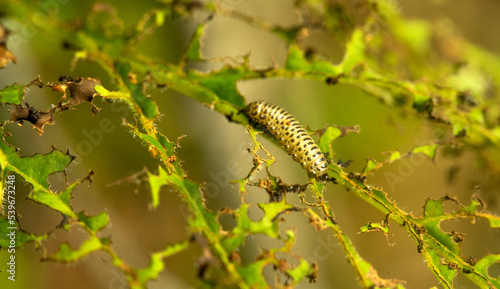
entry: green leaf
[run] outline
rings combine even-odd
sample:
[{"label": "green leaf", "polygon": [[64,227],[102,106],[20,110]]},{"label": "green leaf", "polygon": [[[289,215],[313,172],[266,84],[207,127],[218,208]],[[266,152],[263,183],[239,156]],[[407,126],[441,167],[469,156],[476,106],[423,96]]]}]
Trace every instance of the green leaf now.
[{"label": "green leaf", "polygon": [[341,73],[339,66],[335,65],[330,62],[321,60],[317,60],[310,62],[305,58],[304,53],[299,47],[295,45],[291,45],[289,49],[288,55],[287,59],[285,63],[285,69],[289,71],[299,71],[304,73],[308,73],[323,74],[326,78],[326,76],[337,75]]},{"label": "green leaf", "polygon": [[20,229],[19,225],[16,219],[11,219],[0,217],[0,248],[6,249],[10,249],[20,247],[29,242],[34,241],[38,248],[41,241],[49,238],[49,234],[39,236],[32,234],[27,233]]},{"label": "green leaf", "polygon": [[280,214],[284,213],[288,210],[292,210],[294,207],[284,201],[279,202],[275,202],[267,204],[257,204],[264,212],[264,216],[258,221],[253,221],[249,218],[248,213],[250,206],[249,204],[243,204],[233,213],[235,220],[237,223],[236,227],[232,230],[230,235],[223,240],[223,244],[228,252],[232,252],[245,241],[247,234],[257,234],[262,233],[274,238],[279,238],[279,218],[277,218]]},{"label": "green leaf", "polygon": [[346,48],[346,52],[342,61],[341,64],[342,71],[346,74],[350,74],[351,71],[365,62],[365,57],[364,53],[365,47],[365,35],[361,29],[356,29],[352,34],[351,38],[347,44]]},{"label": "green leaf", "polygon": [[287,28],[279,27],[274,27],[273,32],[277,35],[281,37],[285,40],[287,44],[292,44],[296,41],[297,36],[301,31],[301,27],[296,26],[296,27]]},{"label": "green leaf", "polygon": [[479,107],[475,107],[477,108],[472,109],[469,114],[469,118],[471,121],[471,122],[483,125],[485,124],[485,118],[483,112],[483,108]]},{"label": "green leaf", "polygon": [[133,130],[134,134],[144,141],[148,145],[148,149],[154,157],[159,156],[163,160],[168,162],[172,159],[176,159],[175,148],[177,147],[177,143],[170,142],[165,136],[159,133],[152,135],[140,132],[138,128],[131,125],[128,126]]},{"label": "green leaf", "polygon": [[460,68],[457,74],[451,75],[447,80],[447,84],[449,85],[458,91],[467,91],[474,99],[476,95],[478,99],[483,95],[487,94],[490,87],[489,83],[491,80],[489,74],[485,74],[478,66],[467,65]]},{"label": "green leaf", "polygon": [[329,126],[321,136],[318,144],[321,151],[326,152],[330,152],[331,155],[333,155],[333,151],[331,148],[331,142],[336,139],[342,135],[342,131],[339,128],[335,127]]},{"label": "green leaf", "polygon": [[78,180],[73,183],[67,186],[64,191],[58,194],[51,191],[35,190],[29,195],[30,199],[50,207],[66,215],[74,218],[75,214],[72,207],[71,208],[70,199],[72,198],[71,191],[82,182]]},{"label": "green leaf", "polygon": [[469,126],[466,120],[462,118],[455,116],[450,118],[452,123],[453,136],[454,135],[456,136],[464,134],[464,132],[466,136]]},{"label": "green leaf", "polygon": [[168,184],[167,177],[165,170],[160,167],[159,168],[159,172],[158,176],[154,175],[148,171],[147,173],[150,186],[151,187],[152,201],[153,208],[156,208],[159,204],[160,200],[159,202],[160,197],[159,196],[160,188],[164,185]]},{"label": "green leaf", "polygon": [[443,250],[440,244],[436,242],[431,238],[424,236],[423,239],[425,250],[424,255],[427,265],[441,282],[447,286],[444,288],[453,288],[453,281],[459,271],[455,269],[450,269],[447,264],[442,261],[446,260],[442,254],[439,253],[444,251]]},{"label": "green leaf", "polygon": [[287,275],[291,277],[293,281],[294,284],[298,284],[301,281],[306,277],[314,273],[315,271],[309,264],[305,259],[300,259],[300,265],[292,269],[290,269],[286,271]]},{"label": "green leaf", "polygon": [[70,204],[65,202],[59,195],[50,191],[37,190],[33,190],[29,197],[33,200],[37,202],[45,205],[66,215],[70,217],[75,218],[76,216]]},{"label": "green leaf", "polygon": [[165,250],[152,254],[151,259],[149,265],[145,268],[138,271],[138,280],[141,285],[145,286],[147,281],[157,279],[159,275],[163,272],[165,265],[163,259],[176,254],[184,250],[188,247],[190,243],[189,241],[185,241],[185,242],[169,245]]},{"label": "green leaf", "polygon": [[288,52],[288,56],[285,63],[285,69],[291,71],[308,71],[310,68],[310,66],[307,60],[306,60],[303,52],[298,46],[294,45],[290,45],[289,51]]},{"label": "green leaf", "polygon": [[[445,233],[439,226],[440,222],[444,220],[459,218],[475,218],[479,217],[489,219],[499,219],[499,217],[479,212],[475,209],[480,205],[479,201],[475,200],[468,206],[461,205],[455,198],[445,197],[438,200],[428,199],[424,207],[424,217],[412,220],[419,226],[413,228],[423,226],[426,230],[418,229],[421,242],[419,246],[429,267],[436,275],[438,279],[450,288],[459,268],[464,272],[469,272],[464,275],[480,286],[487,288],[496,282],[493,278],[489,277],[483,266],[478,266],[478,270],[473,270],[472,266],[462,256],[459,245],[460,243],[453,240],[454,233]],[[443,209],[443,201],[451,201],[458,205],[459,209],[446,214]]]},{"label": "green leaf", "polygon": [[371,159],[371,158],[367,160],[367,163],[362,172],[364,174],[366,174],[372,171],[377,169],[383,165],[377,162],[373,159]]},{"label": "green leaf", "polygon": [[211,212],[204,207],[204,202],[201,193],[201,186],[198,184],[184,177],[184,173],[178,165],[178,161],[174,167],[175,171],[172,171],[172,166],[170,159],[175,157],[174,150],[175,144],[171,143],[167,138],[160,134],[156,134],[155,137],[139,132],[138,128],[131,126],[133,133],[150,145],[150,152],[154,148],[154,155],[159,153],[168,166],[169,170],[162,172],[163,169],[160,169],[159,175],[153,178],[152,194],[154,199],[158,197],[158,191],[161,185],[167,184],[173,187],[179,191],[183,200],[189,207],[193,213],[193,217],[189,219],[190,224],[194,230],[200,229],[202,230],[210,228],[212,233],[219,234],[220,227],[216,219],[216,214]]},{"label": "green leaf", "polygon": [[391,153],[390,156],[387,161],[390,163],[394,162],[396,160],[400,159],[402,156],[401,152],[397,151],[395,151]]},{"label": "green leaf", "polygon": [[417,147],[412,150],[412,153],[423,153],[429,157],[429,158],[434,159],[438,145],[436,144],[432,145],[428,145],[422,146]]},{"label": "green leaf", "polygon": [[123,82],[124,82],[128,89],[132,98],[146,118],[151,120],[156,118],[159,114],[158,108],[153,99],[145,94],[145,89],[143,83],[133,83],[129,78],[129,73],[131,69],[130,65],[122,62],[117,62],[116,67],[117,71],[119,72]]},{"label": "green leaf", "polygon": [[[54,193],[49,189],[48,176],[54,173],[63,171],[74,158],[68,153],[63,153],[55,149],[44,155],[38,154],[28,157],[20,157],[15,147],[8,145],[4,140],[0,140],[0,164],[2,168],[2,177],[4,180],[8,172],[13,171],[24,178],[25,181],[33,185],[33,191],[27,196],[31,199],[41,203],[61,212],[66,215],[72,217],[76,217],[69,203],[71,189],[77,185],[79,181],[67,187],[63,193],[59,194]],[[0,187],[3,190],[3,181]]]},{"label": "green leaf", "polygon": [[[55,261],[62,262],[72,262],[77,260],[91,253],[101,249],[103,246],[102,241],[96,236],[91,236],[90,238],[84,241],[81,245],[79,249],[75,250],[71,249],[68,243],[62,243],[59,248],[58,252],[51,256],[44,259],[45,260]],[[106,240],[105,243],[109,243]]]},{"label": "green leaf", "polygon": [[404,42],[408,46],[419,54],[423,54],[428,52],[431,46],[432,36],[432,26],[427,22],[420,20],[406,20],[404,21],[397,21],[393,26],[394,32],[398,38]]},{"label": "green leaf", "polygon": [[324,220],[315,212],[310,207],[305,211],[305,215],[309,217],[311,223],[313,223],[317,230],[320,229],[322,230],[327,229],[331,230],[333,234],[337,237],[347,257],[349,262],[353,267],[361,283],[364,288],[405,288],[401,285],[401,281],[393,279],[384,279],[379,276],[374,267],[361,256],[348,236],[343,233],[342,232],[339,226],[330,219]]},{"label": "green leaf", "polygon": [[20,157],[15,148],[7,144],[2,140],[0,143],[0,164],[3,171],[14,171],[18,174],[24,177],[25,180],[33,185],[35,189],[49,190],[49,185],[47,179],[50,174],[63,171],[66,167],[74,158],[68,153],[63,153],[55,149],[46,155],[36,154],[30,157]]},{"label": "green leaf", "polygon": [[[234,216],[237,224],[232,231],[224,231],[217,219],[220,214],[212,212],[205,207],[200,185],[187,177],[175,152],[176,144],[157,132],[158,110],[153,100],[147,96],[145,86],[154,83],[164,85],[187,96],[242,125],[247,125],[246,118],[240,111],[245,103],[237,88],[237,83],[243,80],[267,77],[323,80],[327,77],[346,74],[337,80],[361,87],[380,99],[390,108],[404,109],[413,102],[414,109],[424,113],[417,116],[432,119],[434,127],[451,128],[458,137],[445,142],[467,149],[472,149],[493,172],[498,169],[498,146],[500,142],[499,113],[496,102],[498,98],[492,84],[500,82],[500,62],[498,56],[478,49],[457,37],[452,38],[457,49],[439,49],[430,53],[431,40],[454,36],[449,26],[443,31],[421,21],[399,19],[396,0],[383,0],[362,8],[362,18],[350,14],[345,5],[317,0],[296,1],[298,13],[306,12],[306,20],[284,30],[255,16],[245,15],[223,7],[190,1],[165,1],[165,8],[148,19],[155,24],[139,26],[140,36],[128,31],[112,6],[100,4],[94,6],[93,12],[78,25],[65,24],[59,14],[37,27],[40,35],[50,35],[71,45],[78,60],[89,60],[101,66],[118,87],[116,92],[96,87],[103,97],[122,99],[132,106],[136,123],[145,131],[135,133],[161,163],[158,175],[148,173],[154,207],[158,205],[160,188],[165,184],[177,190],[189,213],[189,231],[203,241],[185,241],[153,254],[149,266],[139,271],[121,260],[109,245],[109,239],[97,239],[96,232],[108,224],[107,213],[89,217],[84,213],[75,214],[70,204],[71,192],[79,182],[72,183],[58,195],[50,190],[46,180],[51,173],[64,170],[68,162],[63,159],[57,160],[58,167],[50,163],[59,157],[58,153],[21,158],[1,143],[0,162],[3,178],[9,171],[15,171],[35,187],[29,197],[74,218],[69,223],[82,225],[91,236],[77,251],[62,243],[55,260],[72,261],[101,248],[112,257],[113,264],[124,273],[131,286],[146,287],[147,280],[156,278],[164,268],[163,258],[184,249],[190,243],[198,242],[214,264],[209,270],[221,270],[226,279],[206,280],[215,286],[246,288],[268,288],[262,273],[264,266],[278,266],[276,253],[290,253],[295,238],[290,231],[284,246],[264,252],[256,262],[249,262],[242,266],[234,259],[231,250],[243,245],[249,234],[264,234],[274,240],[280,239],[279,224],[282,215],[298,210],[304,212],[317,229],[328,229],[337,237],[364,288],[402,288],[398,281],[381,279],[372,265],[360,256],[348,236],[341,231],[323,194],[325,186],[312,180],[310,184],[318,203],[291,207],[284,202],[259,205],[265,215],[256,222],[247,216],[251,205],[244,202],[238,209],[224,209]],[[262,72],[246,65],[239,67],[228,67],[206,73],[186,72],[184,60],[201,60],[203,24],[197,28],[180,64],[162,64],[163,59],[152,59],[140,53],[144,47],[134,47],[139,39],[153,33],[155,27],[164,24],[164,12],[183,16],[192,13],[219,16],[223,14],[285,39],[289,49],[284,68],[270,67]],[[488,269],[499,260],[497,255],[487,255],[473,266],[464,261],[458,244],[453,243],[452,234],[444,232],[439,226],[441,221],[459,218],[486,218],[494,228],[500,227],[500,218],[485,211],[478,199],[466,207],[456,202],[459,209],[450,213],[442,211],[443,200],[427,201],[423,217],[416,218],[400,209],[383,190],[371,188],[359,174],[346,174],[340,166],[329,164],[329,174],[335,174],[339,184],[396,221],[414,238],[425,259],[441,284],[446,287],[453,287],[453,279],[460,270],[482,288],[499,287],[498,280],[488,276]],[[310,58],[298,47],[307,47],[307,41],[300,42],[312,26],[320,27],[340,41],[349,38],[341,64],[326,61],[320,52]],[[2,12],[16,21],[32,19],[44,11],[24,1],[7,0],[2,3]],[[386,164],[422,152],[434,160],[437,149],[437,145],[415,147],[410,153],[393,152],[382,164],[371,158],[362,172],[370,173]],[[300,262],[297,268],[288,269],[290,287],[313,272],[303,258],[297,257]],[[23,102],[19,87],[8,87],[0,92],[0,102]],[[329,145],[339,132],[329,128],[320,139],[321,150],[332,152]],[[152,83],[137,83],[131,71],[150,76]],[[454,65],[453,60],[468,59],[468,66]],[[388,228],[379,223],[363,229],[380,228],[386,232]],[[248,177],[239,183],[242,187],[250,183]],[[37,236],[25,235],[26,240],[35,240]],[[438,59],[444,54],[451,54],[442,61]],[[31,166],[44,168],[29,170]]]},{"label": "green leaf", "polygon": [[118,99],[127,100],[128,94],[125,93],[121,91],[110,91],[108,90],[104,87],[100,85],[96,85],[94,88],[99,95],[104,98],[114,99]]},{"label": "green leaf", "polygon": [[24,97],[24,92],[25,86],[23,85],[11,85],[13,86],[8,86],[1,90],[0,91],[0,102],[5,103],[16,104],[20,104]]},{"label": "green leaf", "polygon": [[367,164],[363,170],[363,174],[366,174],[375,170],[379,169],[385,165],[383,164],[389,164],[401,159],[405,157],[409,157],[412,154],[423,153],[433,160],[438,146],[437,144],[434,145],[427,145],[414,148],[410,153],[403,154],[398,151],[391,152],[387,152],[391,155],[382,163],[380,163],[375,160],[371,158],[367,160]]},{"label": "green leaf", "polygon": [[77,214],[77,215],[80,221],[82,221],[88,228],[94,232],[97,232],[105,227],[109,222],[109,217],[107,213],[105,212],[102,213],[94,216],[88,216],[83,212],[81,212]]},{"label": "green leaf", "polygon": [[186,59],[189,60],[195,61],[202,60],[201,51],[201,44],[200,42],[205,30],[205,25],[203,24],[197,27],[193,35],[189,46],[186,52]]},{"label": "green leaf", "polygon": [[369,222],[369,223],[365,225],[360,228],[360,232],[364,233],[372,231],[381,231],[386,234],[388,234],[390,229],[389,226],[380,224],[380,223]]},{"label": "green leaf", "polygon": [[432,103],[431,94],[427,85],[416,83],[418,84],[413,84],[405,83],[405,86],[412,91],[413,97],[413,105],[415,109],[419,112],[422,112],[426,110],[432,110]]},{"label": "green leaf", "polygon": [[440,222],[448,218],[443,209],[443,199],[436,200],[428,199],[424,207],[424,217],[420,223],[424,225],[427,230],[428,234],[432,236],[440,245],[444,245],[449,250],[455,254],[459,254],[459,248],[457,243],[453,242],[451,235],[445,233],[439,226]]},{"label": "green leaf", "polygon": [[500,228],[500,218],[499,216],[489,215],[484,216],[488,219],[491,228]]},{"label": "green leaf", "polygon": [[490,254],[477,261],[476,264],[472,267],[482,276],[488,276],[488,279],[493,288],[500,288],[500,279],[498,276],[495,278],[489,275],[489,274],[488,270],[493,266],[497,266],[500,262],[500,254]]},{"label": "green leaf", "polygon": [[270,262],[267,260],[260,260],[245,266],[236,268],[244,279],[249,288],[270,288],[266,281],[262,272],[264,266]]},{"label": "green leaf", "polygon": [[248,77],[258,75],[254,72],[252,72],[245,66],[238,67],[225,67],[218,71],[207,74],[202,74],[195,71],[189,71],[188,77],[191,81],[213,92],[217,98],[228,101],[238,107],[242,108],[246,105],[244,99],[238,90],[236,85],[238,80]]}]

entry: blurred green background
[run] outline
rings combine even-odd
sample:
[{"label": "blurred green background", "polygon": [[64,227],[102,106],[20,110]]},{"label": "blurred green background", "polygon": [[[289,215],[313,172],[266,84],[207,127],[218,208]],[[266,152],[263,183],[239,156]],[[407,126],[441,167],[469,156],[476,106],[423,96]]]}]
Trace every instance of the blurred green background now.
[{"label": "blurred green background", "polygon": [[[188,239],[185,211],[176,193],[163,187],[160,207],[150,210],[151,197],[145,184],[115,183],[146,168],[156,172],[157,163],[142,145],[121,124],[123,118],[132,119],[127,107],[118,103],[102,102],[98,98],[94,103],[103,110],[93,117],[89,104],[84,104],[56,116],[56,125],[46,127],[42,137],[28,123],[23,126],[9,124],[6,129],[13,134],[7,141],[19,147],[21,156],[49,152],[52,146],[78,156],[68,171],[69,181],[85,177],[91,169],[96,172],[92,185],[76,188],[72,202],[76,211],[85,210],[89,215],[107,211],[112,225],[100,234],[111,235],[116,252],[135,267],[146,267],[151,253],[165,248],[167,244]],[[383,152],[398,150],[405,153],[418,145],[427,144],[452,134],[449,127],[432,123],[412,110],[392,109],[356,87],[345,85],[328,86],[314,81],[282,79],[239,82],[238,88],[247,101],[264,99],[284,107],[302,123],[316,129],[328,124],[348,126],[359,125],[362,131],[334,141],[335,159],[354,160],[348,170],[361,171],[368,157],[384,160]],[[177,151],[189,176],[199,182],[206,182],[207,206],[215,211],[225,207],[238,208],[240,199],[237,186],[227,185],[228,181],[246,176],[252,164],[246,149],[252,145],[245,128],[228,122],[224,117],[180,94],[166,90],[150,92],[162,114],[158,129],[172,140],[184,134]],[[367,182],[382,187],[400,207],[419,217],[426,198],[439,198],[445,195],[456,196],[465,205],[478,188],[490,211],[500,215],[499,178],[483,171],[474,154],[465,150],[460,156],[450,157],[440,150],[434,162],[418,155],[385,167]],[[393,224],[389,247],[382,233],[358,234],[358,229],[369,221],[380,222],[384,216],[349,192],[330,184],[325,195],[334,209],[337,220],[344,232],[350,236],[362,256],[372,263],[382,277],[406,280],[408,288],[428,288],[439,285],[404,230]],[[113,88],[112,82],[96,64],[81,61],[71,70],[73,52],[64,49],[61,43],[35,30],[26,37],[16,30],[20,23],[3,23],[13,31],[7,47],[16,55],[19,63],[0,70],[0,86],[28,83],[39,75],[44,82],[54,82],[62,75],[100,78],[105,87]],[[30,244],[17,252],[18,262],[17,281],[13,283],[3,278],[5,272],[0,273],[0,288],[127,288],[121,272],[111,266],[108,256],[98,252],[70,265],[39,262],[44,253]],[[284,64],[287,46],[280,39],[237,20],[218,15],[211,23],[203,40],[203,57],[222,59],[211,63],[192,63],[191,68],[206,71],[219,67],[226,57],[239,57],[250,52],[250,66],[261,69]],[[496,53],[500,53],[499,23],[500,3],[492,0],[472,1],[420,1],[400,0],[394,8],[405,16],[453,26],[463,37]],[[288,214],[281,230],[291,227],[299,228],[294,252],[319,263],[319,276],[316,284],[301,283],[299,288],[359,288],[355,275],[336,240],[326,232],[315,232],[301,214]],[[68,242],[76,248],[87,235],[75,227],[69,232],[53,228],[62,220],[58,213],[23,199],[30,190],[18,180],[18,207],[22,229],[42,235],[53,229],[53,236],[44,244],[50,256],[61,242]],[[197,23],[208,16],[195,12],[190,19],[171,19],[140,47],[143,54],[177,63]],[[189,250],[169,258],[164,272],[149,288],[193,288],[197,285],[195,262],[202,250],[192,245]],[[219,4],[285,27],[300,21],[291,1],[237,1],[221,0]],[[500,251],[500,232],[488,229],[487,223],[454,222],[441,225],[445,230],[465,232],[468,236],[462,245],[464,254],[477,257]],[[288,182],[307,182],[307,175],[286,153],[266,140],[261,141],[278,161],[270,170]],[[150,7],[162,6],[156,1],[105,1],[116,7],[125,27],[132,27]],[[305,43],[338,62],[342,55],[342,46],[333,36],[313,30]],[[64,19],[81,19],[92,7],[93,1],[52,1],[57,4],[57,17]],[[25,101],[38,108],[47,109],[59,100],[60,94],[31,86]],[[252,261],[261,248],[277,246],[265,238],[256,236],[248,239],[241,254],[243,263]],[[251,188],[247,202],[267,202],[268,198],[264,191]],[[64,183],[63,174],[50,177],[51,185],[56,189]],[[99,123],[110,120],[114,124],[111,132],[99,131]],[[455,288],[476,288],[460,275]],[[225,228],[232,228],[232,218],[220,217]],[[0,110],[2,120],[9,119],[8,106]],[[405,181],[391,182],[391,173],[401,175]],[[288,201],[299,204],[298,196],[290,195]],[[0,269],[4,270],[5,255],[3,250]],[[498,265],[492,275],[500,274]],[[258,210],[251,215],[258,219]]]}]

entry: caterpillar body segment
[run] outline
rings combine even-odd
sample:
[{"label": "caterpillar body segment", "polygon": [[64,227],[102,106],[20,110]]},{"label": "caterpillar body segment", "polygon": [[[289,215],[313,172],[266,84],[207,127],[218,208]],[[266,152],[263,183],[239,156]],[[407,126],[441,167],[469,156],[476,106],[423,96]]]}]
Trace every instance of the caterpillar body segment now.
[{"label": "caterpillar body segment", "polygon": [[245,109],[245,114],[250,118],[252,122],[261,126],[270,132],[293,158],[295,161],[299,162],[301,166],[307,170],[319,180],[328,180],[327,169],[328,171],[328,163],[324,155],[311,137],[307,132],[291,114],[276,105],[263,101],[257,101],[248,104]]}]

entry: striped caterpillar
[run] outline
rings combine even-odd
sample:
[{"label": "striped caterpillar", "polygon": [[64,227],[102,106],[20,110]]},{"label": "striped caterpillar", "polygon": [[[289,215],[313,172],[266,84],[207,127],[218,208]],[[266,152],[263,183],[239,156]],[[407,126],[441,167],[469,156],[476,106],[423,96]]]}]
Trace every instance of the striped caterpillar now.
[{"label": "striped caterpillar", "polygon": [[293,158],[296,161],[312,175],[313,175],[319,180],[328,180],[327,170],[328,166],[327,160],[314,141],[311,137],[292,115],[287,112],[283,109],[273,104],[263,101],[257,101],[248,104],[245,109],[245,114],[250,118],[252,123],[260,125],[272,134]]}]

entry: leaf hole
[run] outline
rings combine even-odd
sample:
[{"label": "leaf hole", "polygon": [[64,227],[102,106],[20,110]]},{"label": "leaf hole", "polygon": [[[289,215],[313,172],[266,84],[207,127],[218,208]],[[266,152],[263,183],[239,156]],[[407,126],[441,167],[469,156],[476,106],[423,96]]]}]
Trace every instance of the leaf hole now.
[{"label": "leaf hole", "polygon": [[222,213],[218,215],[218,219],[219,223],[222,227],[222,229],[226,231],[230,231],[236,227],[237,223],[232,214],[228,213]]},{"label": "leaf hole", "polygon": [[66,178],[65,174],[62,172],[58,172],[48,176],[49,188],[54,192],[59,193],[63,191],[67,187]]},{"label": "leaf hole", "polygon": [[497,263],[490,266],[487,271],[488,271],[488,274],[491,278],[496,279],[500,278],[500,264],[498,261]]},{"label": "leaf hole", "polygon": [[257,222],[263,218],[264,216],[264,212],[260,207],[256,206],[250,206],[248,211],[247,215],[252,221]]}]

